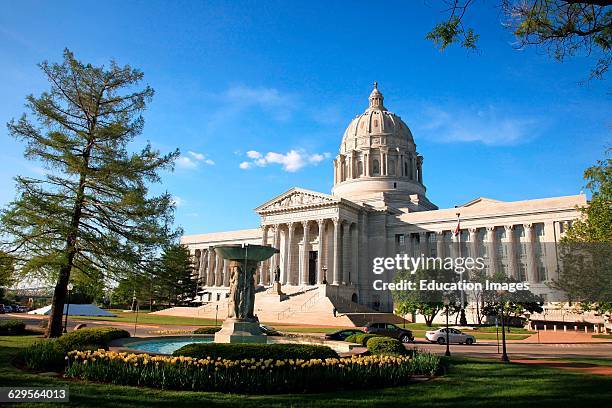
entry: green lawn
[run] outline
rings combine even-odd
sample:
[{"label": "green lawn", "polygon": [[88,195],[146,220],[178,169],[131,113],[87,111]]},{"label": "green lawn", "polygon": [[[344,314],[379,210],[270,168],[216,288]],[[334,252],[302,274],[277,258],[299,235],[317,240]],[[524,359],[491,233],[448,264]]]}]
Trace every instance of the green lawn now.
[{"label": "green lawn", "polygon": [[596,338],[607,339],[612,340],[612,334],[596,334],[591,336],[594,338]]},{"label": "green lawn", "polygon": [[[144,312],[140,312],[138,315],[138,323],[145,324],[174,325],[209,326],[216,324],[214,319],[203,318],[183,317],[171,316],[155,315]],[[114,317],[82,316],[74,317],[74,320],[87,320],[104,321],[117,322],[134,323],[136,320],[136,314],[134,313],[111,310],[112,313],[118,315]],[[221,324],[222,320],[218,320],[218,324]]]},{"label": "green lawn", "polygon": [[[7,386],[70,387],[71,407],[155,407],[166,408],[170,406],[191,407],[215,406],[234,407],[258,407],[325,406],[342,408],[351,407],[396,407],[401,406],[454,407],[467,407],[472,408],[496,406],[521,407],[533,406],[544,407],[575,406],[586,407],[607,406],[612,396],[612,376],[596,376],[537,366],[516,364],[503,365],[496,361],[454,358],[447,375],[427,382],[402,387],[374,390],[340,391],[334,393],[299,395],[250,396],[213,393],[179,392],[72,381],[21,371],[11,366],[9,362],[19,349],[36,340],[34,336],[5,337],[0,337],[0,384]],[[19,404],[19,407],[44,405]],[[48,404],[50,408],[58,404]]]}]

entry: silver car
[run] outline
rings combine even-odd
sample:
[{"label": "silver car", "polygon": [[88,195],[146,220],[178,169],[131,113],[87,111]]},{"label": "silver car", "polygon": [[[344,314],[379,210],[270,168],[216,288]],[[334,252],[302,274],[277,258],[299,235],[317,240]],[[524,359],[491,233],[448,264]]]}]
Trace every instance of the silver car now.
[{"label": "silver car", "polygon": [[[469,334],[466,334],[457,329],[449,328],[448,332],[449,343],[458,343],[462,344],[464,343],[468,345],[474,344],[476,340],[474,336]],[[427,331],[425,337],[431,342],[435,342],[439,344],[446,344],[446,328],[441,328],[434,331]]]}]

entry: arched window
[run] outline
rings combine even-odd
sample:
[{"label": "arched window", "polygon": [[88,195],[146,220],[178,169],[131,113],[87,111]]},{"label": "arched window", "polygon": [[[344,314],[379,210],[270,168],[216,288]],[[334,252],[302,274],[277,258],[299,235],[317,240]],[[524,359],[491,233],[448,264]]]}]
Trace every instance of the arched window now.
[{"label": "arched window", "polygon": [[390,175],[395,175],[396,171],[395,167],[396,165],[395,160],[391,159],[388,160],[388,165],[387,174]]},{"label": "arched window", "polygon": [[363,163],[362,161],[358,161],[357,166],[358,172],[358,176],[362,176],[363,174]]},{"label": "arched window", "polygon": [[380,164],[378,159],[373,159],[372,166],[372,174],[375,175],[380,175]]}]

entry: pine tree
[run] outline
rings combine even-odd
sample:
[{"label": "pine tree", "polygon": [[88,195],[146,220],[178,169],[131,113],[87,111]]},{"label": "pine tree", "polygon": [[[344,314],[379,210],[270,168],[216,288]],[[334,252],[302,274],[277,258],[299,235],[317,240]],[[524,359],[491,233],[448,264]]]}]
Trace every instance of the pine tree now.
[{"label": "pine tree", "polygon": [[144,76],[141,71],[111,61],[108,67],[85,64],[77,60],[69,50],[65,50],[62,63],[41,62],[40,67],[50,83],[50,90],[37,97],[28,95],[26,106],[30,113],[8,123],[9,134],[26,144],[25,157],[43,164],[47,171],[45,178],[16,177],[17,198],[1,212],[0,221],[4,235],[2,249],[14,255],[20,272],[56,281],[47,333],[47,337],[59,337],[62,331],[62,313],[72,270],[89,271],[94,268],[107,276],[120,276],[127,271],[137,272],[143,268],[152,257],[178,233],[170,230],[173,219],[173,206],[170,195],[149,196],[147,184],[160,181],[158,171],[172,168],[178,150],[164,156],[147,144],[141,151],[132,152],[128,145],[142,133],[144,121],[141,115],[154,93],[150,87],[138,88]]}]

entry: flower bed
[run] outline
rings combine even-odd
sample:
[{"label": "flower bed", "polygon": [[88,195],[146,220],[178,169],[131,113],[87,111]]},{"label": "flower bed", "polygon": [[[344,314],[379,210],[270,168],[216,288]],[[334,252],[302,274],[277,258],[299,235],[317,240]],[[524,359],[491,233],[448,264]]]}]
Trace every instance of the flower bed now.
[{"label": "flower bed", "polygon": [[219,358],[228,360],[261,359],[302,359],[306,360],[311,359],[318,359],[337,358],[338,354],[328,346],[287,343],[279,344],[272,343],[268,344],[247,344],[239,343],[235,344],[221,343],[199,343],[197,344],[189,344],[175,351],[172,356],[184,356],[199,359],[203,359],[208,358],[215,359]]},{"label": "flower bed", "polygon": [[[252,393],[273,393],[321,391],[343,389],[357,389],[375,387],[385,387],[406,384],[414,374],[424,374],[417,371],[416,357],[400,356],[355,356],[348,358],[310,359],[256,359],[232,360],[207,358],[203,359],[181,356],[173,357],[109,352],[101,349],[97,351],[75,351],[68,353],[65,375],[69,377],[123,385],[144,386],[166,389]],[[436,358],[430,361],[437,367],[428,367],[428,373],[434,374],[440,361]]]}]

